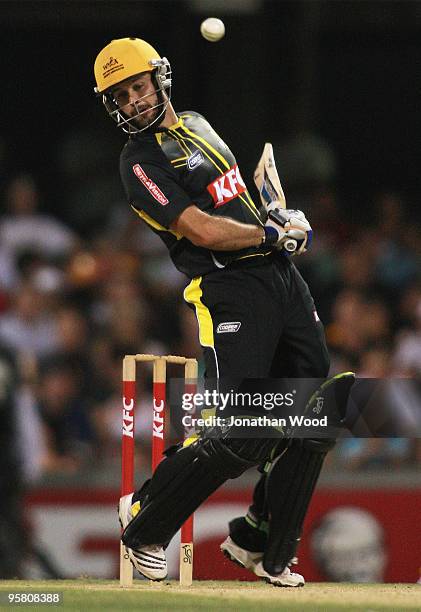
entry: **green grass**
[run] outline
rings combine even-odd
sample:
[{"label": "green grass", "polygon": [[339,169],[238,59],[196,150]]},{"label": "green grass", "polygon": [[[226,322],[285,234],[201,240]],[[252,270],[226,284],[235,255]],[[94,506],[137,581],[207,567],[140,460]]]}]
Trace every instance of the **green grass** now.
[{"label": "green grass", "polygon": [[0,592],[11,591],[63,592],[63,604],[58,606],[48,605],[44,606],[30,605],[16,607],[6,604],[2,601],[0,611],[28,609],[33,610],[85,611],[104,609],[120,611],[129,610],[148,610],[160,612],[192,611],[197,610],[208,611],[217,610],[225,612],[250,611],[266,612],[268,610],[276,610],[282,612],[314,612],[355,611],[374,612],[386,611],[401,612],[421,609],[421,586],[414,584],[365,584],[309,583],[304,588],[292,589],[278,588],[259,582],[196,581],[191,588],[180,588],[177,582],[151,583],[144,581],[136,581],[131,589],[121,589],[116,581],[103,581],[87,579],[60,581],[0,581]]}]

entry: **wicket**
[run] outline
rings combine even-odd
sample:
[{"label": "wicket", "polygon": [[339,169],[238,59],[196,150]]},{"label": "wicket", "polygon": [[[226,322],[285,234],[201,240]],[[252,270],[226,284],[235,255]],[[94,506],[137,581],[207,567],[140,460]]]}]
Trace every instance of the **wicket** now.
[{"label": "wicket", "polygon": [[[122,463],[121,496],[134,492],[135,417],[134,412],[136,401],[136,366],[138,362],[153,362],[153,414],[152,437],[152,472],[162,459],[165,446],[165,427],[168,416],[166,408],[166,383],[167,363],[180,365],[184,365],[184,389],[186,393],[195,393],[198,367],[196,359],[170,355],[166,356],[159,356],[147,354],[138,354],[124,356],[122,381],[123,397],[122,443]],[[183,525],[181,529],[180,558],[180,571],[179,578],[181,586],[188,586],[192,585],[193,569],[193,514]],[[129,588],[133,583],[133,569],[124,546],[120,542],[120,586]]]}]

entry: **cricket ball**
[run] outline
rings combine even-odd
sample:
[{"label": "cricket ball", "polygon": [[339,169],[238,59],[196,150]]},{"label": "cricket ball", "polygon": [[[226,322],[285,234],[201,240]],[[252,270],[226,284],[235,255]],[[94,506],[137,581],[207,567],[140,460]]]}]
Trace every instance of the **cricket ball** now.
[{"label": "cricket ball", "polygon": [[211,17],[206,19],[201,23],[200,30],[203,37],[207,40],[211,42],[216,42],[222,39],[225,33],[225,26],[222,20],[217,18]]}]

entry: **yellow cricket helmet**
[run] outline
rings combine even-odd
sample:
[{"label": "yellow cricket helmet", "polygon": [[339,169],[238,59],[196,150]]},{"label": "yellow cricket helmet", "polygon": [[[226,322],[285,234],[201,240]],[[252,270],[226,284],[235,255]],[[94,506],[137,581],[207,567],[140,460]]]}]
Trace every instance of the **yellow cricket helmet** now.
[{"label": "yellow cricket helmet", "polygon": [[[129,133],[141,131],[162,120],[170,99],[171,77],[171,66],[165,57],[161,58],[157,51],[147,42],[138,38],[123,38],[111,41],[107,46],[102,49],[95,60],[94,71],[96,82],[95,93],[102,96],[104,104],[109,114],[123,130]],[[158,96],[158,104],[154,107],[161,110],[150,125],[139,128],[136,124],[137,117],[128,118],[123,109],[118,106],[111,92],[111,88],[117,84],[146,71],[152,72],[155,85],[155,91]],[[168,90],[164,95],[164,90]]]},{"label": "yellow cricket helmet", "polygon": [[111,41],[105,48],[100,51],[95,61],[94,69],[97,86],[97,92],[102,93],[110,87],[139,73],[153,70],[154,66],[150,63],[154,60],[162,60],[157,51],[146,41],[136,38],[124,38]]}]

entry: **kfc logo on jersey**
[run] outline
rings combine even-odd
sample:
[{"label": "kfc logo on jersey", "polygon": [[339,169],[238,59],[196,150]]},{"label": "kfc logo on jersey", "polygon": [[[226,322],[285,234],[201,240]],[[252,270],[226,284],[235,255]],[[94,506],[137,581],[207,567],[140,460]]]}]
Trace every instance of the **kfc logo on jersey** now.
[{"label": "kfc logo on jersey", "polygon": [[146,188],[154,198],[156,200],[162,205],[166,205],[169,201],[159,188],[146,174],[139,164],[135,164],[133,167],[134,174]]},{"label": "kfc logo on jersey", "polygon": [[236,164],[208,186],[207,188],[211,195],[215,203],[215,208],[216,208],[225,204],[245,191],[246,191],[246,186],[242,178],[237,164]]}]

